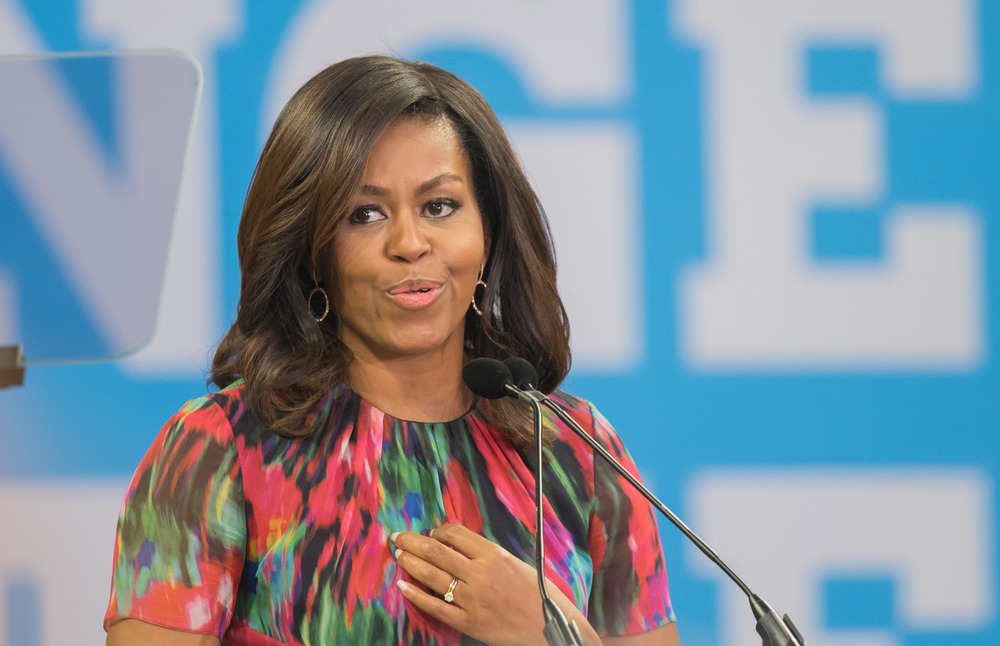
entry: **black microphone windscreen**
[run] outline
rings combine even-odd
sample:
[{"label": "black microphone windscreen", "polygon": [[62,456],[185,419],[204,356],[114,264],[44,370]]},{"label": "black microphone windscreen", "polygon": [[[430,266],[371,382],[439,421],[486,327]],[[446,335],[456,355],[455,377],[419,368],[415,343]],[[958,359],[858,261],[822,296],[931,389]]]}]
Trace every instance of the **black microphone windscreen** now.
[{"label": "black microphone windscreen", "polygon": [[535,390],[538,383],[538,375],[537,371],[531,363],[520,357],[510,357],[503,362],[510,371],[512,377],[512,381],[515,386],[523,390]]},{"label": "black microphone windscreen", "polygon": [[510,369],[499,360],[482,357],[470,361],[464,367],[462,373],[463,381],[476,395],[490,399],[497,399],[505,397],[509,394],[504,386],[512,381]]}]

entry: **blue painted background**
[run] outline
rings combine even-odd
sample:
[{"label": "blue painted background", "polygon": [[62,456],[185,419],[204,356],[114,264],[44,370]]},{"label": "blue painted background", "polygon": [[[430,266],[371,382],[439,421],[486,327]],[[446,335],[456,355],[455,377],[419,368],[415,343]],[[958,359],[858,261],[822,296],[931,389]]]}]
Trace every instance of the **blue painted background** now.
[{"label": "blue painted background", "polygon": [[[613,374],[583,369],[572,373],[566,388],[592,399],[616,425],[666,504],[685,517],[686,492],[693,476],[706,469],[809,467],[976,467],[995,479],[1000,473],[1000,366],[992,346],[1000,336],[1000,284],[995,280],[1000,239],[1000,4],[987,0],[979,3],[979,89],[970,100],[959,102],[896,101],[881,88],[875,70],[879,53],[862,45],[839,49],[818,43],[807,52],[808,94],[819,97],[843,94],[869,96],[886,114],[887,195],[883,202],[861,213],[819,204],[812,215],[811,253],[817,262],[850,259],[876,263],[883,252],[880,229],[887,207],[894,201],[960,201],[974,206],[983,220],[986,354],[981,366],[969,371],[694,371],[685,363],[680,346],[678,277],[686,266],[706,256],[705,210],[704,53],[677,38],[668,2],[632,1],[630,39],[634,93],[627,101],[612,107],[554,108],[534,103],[505,62],[487,53],[447,47],[421,54],[467,78],[508,118],[526,115],[556,119],[618,119],[634,125],[640,140],[645,349],[637,367]],[[21,480],[128,476],[163,422],[182,402],[205,391],[205,373],[142,376],[113,364],[29,368],[25,387],[0,392],[0,479]],[[219,230],[222,242],[214,261],[223,289],[220,336],[239,296],[234,238],[245,189],[261,145],[263,74],[284,30],[299,8],[298,3],[246,2],[240,33],[214,54],[217,87]],[[880,628],[905,646],[1000,644],[1000,622],[995,618],[977,630],[921,631],[904,626],[896,613],[898,585],[891,577],[856,578],[848,574],[828,578],[821,594],[827,631]],[[719,644],[719,584],[696,573],[678,532],[663,526],[673,596],[686,644]],[[14,210],[0,214],[0,267],[45,262],[46,252],[12,193],[12,178],[0,163],[0,201]],[[49,50],[99,49],[116,45],[81,39],[76,3],[67,0],[21,1]],[[9,643],[40,643],[38,593],[21,580],[8,580],[8,614],[20,618],[6,628]],[[31,310],[40,291],[70,301],[75,297],[57,274],[42,285],[25,276],[24,321],[36,323]],[[70,308],[71,316],[48,330],[32,329],[32,334],[99,336],[81,309]],[[88,112],[110,151],[116,144],[107,123],[111,107],[96,105]],[[986,563],[996,599],[998,535],[992,530],[993,558]]]}]

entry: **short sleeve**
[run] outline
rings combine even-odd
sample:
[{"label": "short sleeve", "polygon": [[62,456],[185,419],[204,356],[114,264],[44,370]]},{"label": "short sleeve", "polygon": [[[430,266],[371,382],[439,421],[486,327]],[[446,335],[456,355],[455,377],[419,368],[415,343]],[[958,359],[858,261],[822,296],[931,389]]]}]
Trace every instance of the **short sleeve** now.
[{"label": "short sleeve", "polygon": [[232,617],[234,596],[242,570],[246,543],[246,522],[238,456],[229,420],[222,409],[208,397],[189,402],[166,424],[137,468],[124,499],[119,518],[114,553],[111,598],[104,622],[105,630],[119,619],[134,618],[167,628],[190,632],[215,635],[221,639]]},{"label": "short sleeve", "polygon": [[[655,510],[650,503],[599,456],[594,454],[594,509],[590,529],[590,539],[594,568],[594,576],[587,619],[600,634],[615,636],[642,634],[675,620],[670,599],[664,554],[657,527]],[[591,407],[594,437],[632,474],[638,478],[637,468],[617,434],[600,412]]]}]

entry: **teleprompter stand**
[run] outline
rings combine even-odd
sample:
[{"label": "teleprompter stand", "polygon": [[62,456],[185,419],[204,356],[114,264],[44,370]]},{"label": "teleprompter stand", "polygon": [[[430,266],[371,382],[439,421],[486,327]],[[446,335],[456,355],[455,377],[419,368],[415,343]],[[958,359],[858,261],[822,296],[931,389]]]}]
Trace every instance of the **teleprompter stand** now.
[{"label": "teleprompter stand", "polygon": [[23,353],[23,349],[21,345],[13,345],[9,346],[0,346],[0,388],[5,388],[22,385],[24,381],[25,365]]}]

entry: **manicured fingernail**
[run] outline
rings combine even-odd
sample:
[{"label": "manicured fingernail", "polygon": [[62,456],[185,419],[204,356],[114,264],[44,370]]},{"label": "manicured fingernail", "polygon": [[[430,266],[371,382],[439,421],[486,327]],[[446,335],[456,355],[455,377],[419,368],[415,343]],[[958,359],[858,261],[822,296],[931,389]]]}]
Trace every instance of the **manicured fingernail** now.
[{"label": "manicured fingernail", "polygon": [[395,532],[390,535],[389,539],[393,542],[395,543],[396,540],[399,535],[400,532]]},{"label": "manicured fingernail", "polygon": [[401,579],[400,579],[398,580],[397,581],[397,585],[401,590],[405,591],[408,589],[408,585],[406,582]]},{"label": "manicured fingernail", "polygon": [[437,529],[435,528],[431,530],[430,531],[428,535],[433,538],[434,532]]},{"label": "manicured fingernail", "polygon": [[394,553],[394,557],[397,561],[402,551],[402,550],[398,548],[397,548]]}]

